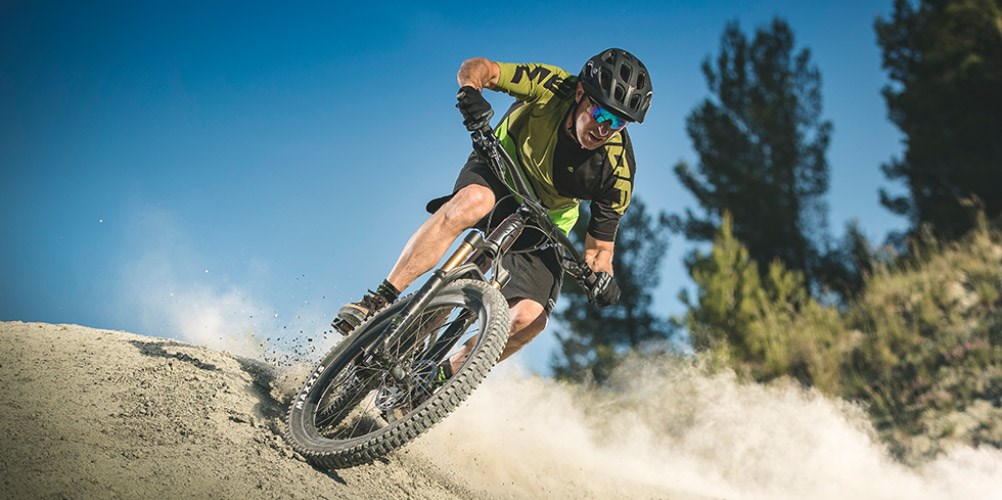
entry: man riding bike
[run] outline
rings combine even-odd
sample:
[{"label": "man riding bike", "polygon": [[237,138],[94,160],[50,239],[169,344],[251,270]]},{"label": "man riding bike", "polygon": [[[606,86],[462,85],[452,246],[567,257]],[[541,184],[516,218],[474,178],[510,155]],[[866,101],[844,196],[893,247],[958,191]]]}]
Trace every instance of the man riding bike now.
[{"label": "man riding bike", "polygon": [[[480,92],[485,88],[508,93],[517,99],[494,130],[498,138],[529,180],[533,192],[548,210],[553,221],[567,235],[578,217],[578,200],[591,200],[591,215],[583,255],[588,265],[600,278],[590,293],[591,301],[601,307],[617,302],[621,293],[613,277],[613,248],[619,221],[629,206],[635,172],[634,155],[626,125],[644,120],[653,92],[648,71],[636,57],[624,50],[611,48],[589,59],[577,77],[555,66],[540,64],[509,64],[476,57],[463,62],[457,76],[460,89],[458,107],[470,132],[488,127],[493,111]],[[374,314],[396,300],[403,289],[435,266],[460,234],[471,227],[485,228],[502,220],[517,208],[520,202],[475,152],[462,168],[451,195],[431,201],[427,208],[432,215],[411,237],[385,281],[359,301],[342,306],[331,326],[346,335]],[[500,360],[508,358],[543,331],[558,297],[563,273],[554,247],[539,244],[529,230],[515,243],[519,251],[506,255],[503,264],[513,277],[502,291],[511,311],[511,330]],[[448,378],[463,359],[454,359],[440,367],[440,379]]]}]

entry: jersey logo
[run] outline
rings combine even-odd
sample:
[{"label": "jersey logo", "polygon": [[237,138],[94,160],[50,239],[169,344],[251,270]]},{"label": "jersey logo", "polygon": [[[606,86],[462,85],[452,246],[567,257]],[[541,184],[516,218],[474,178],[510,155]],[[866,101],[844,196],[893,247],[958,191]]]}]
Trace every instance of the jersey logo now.
[{"label": "jersey logo", "polygon": [[619,197],[618,204],[614,205],[613,209],[618,213],[623,214],[628,206],[632,193],[632,178],[629,165],[626,156],[626,151],[622,140],[615,142],[610,141],[606,146],[606,151],[610,161],[614,166],[613,178],[615,179],[614,183],[614,187],[619,193]]},{"label": "jersey logo", "polygon": [[576,75],[571,75],[561,80],[557,85],[557,87],[554,91],[555,95],[562,99],[568,99],[572,97],[576,90],[578,78]]},{"label": "jersey logo", "polygon": [[516,84],[520,83],[524,77],[528,77],[530,81],[534,81],[552,92],[556,92],[562,80],[557,73],[551,76],[551,71],[543,66],[536,66],[530,69],[529,65],[517,65],[511,83]]}]

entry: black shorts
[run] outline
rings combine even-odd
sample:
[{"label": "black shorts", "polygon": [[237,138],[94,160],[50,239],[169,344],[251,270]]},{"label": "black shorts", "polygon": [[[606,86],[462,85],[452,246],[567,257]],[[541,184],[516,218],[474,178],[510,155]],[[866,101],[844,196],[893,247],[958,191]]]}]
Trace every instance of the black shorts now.
[{"label": "black shorts", "polygon": [[[503,257],[502,266],[510,272],[511,278],[502,291],[507,300],[523,298],[530,299],[542,305],[548,315],[553,311],[561,287],[563,271],[555,248],[548,246],[541,248],[534,248],[544,241],[538,231],[527,228],[513,246],[513,250]],[[427,204],[428,213],[434,213],[462,188],[471,185],[485,186],[492,190],[497,201],[493,212],[478,223],[476,227],[487,232],[497,226],[509,215],[515,212],[519,205],[514,199],[509,190],[482,159],[474,153],[470,157],[462,169],[454,185],[453,194],[433,200]]]}]

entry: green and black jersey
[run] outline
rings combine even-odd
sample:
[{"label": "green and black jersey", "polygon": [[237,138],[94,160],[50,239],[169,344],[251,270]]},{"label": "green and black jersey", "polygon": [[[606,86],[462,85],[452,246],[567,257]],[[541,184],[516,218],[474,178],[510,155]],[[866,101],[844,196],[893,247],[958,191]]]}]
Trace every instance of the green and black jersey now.
[{"label": "green and black jersey", "polygon": [[564,132],[564,121],[575,103],[576,77],[557,67],[543,64],[521,64],[499,63],[500,77],[495,89],[512,95],[517,101],[502,119],[495,130],[506,150],[515,159],[529,180],[534,193],[549,210],[552,219],[566,233],[573,227],[578,217],[578,200],[591,200],[591,216],[588,232],[598,240],[613,241],[621,218],[630,203],[635,167],[632,145],[625,129],[618,132],[602,147],[592,151],[584,150]]}]

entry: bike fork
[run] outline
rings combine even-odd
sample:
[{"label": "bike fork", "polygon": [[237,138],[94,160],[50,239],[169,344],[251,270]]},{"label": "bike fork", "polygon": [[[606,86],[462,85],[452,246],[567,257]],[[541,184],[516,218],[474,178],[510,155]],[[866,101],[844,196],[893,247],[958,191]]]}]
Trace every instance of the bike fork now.
[{"label": "bike fork", "polygon": [[[378,354],[393,343],[403,344],[413,339],[396,339],[396,332],[401,331],[407,332],[420,315],[420,311],[424,310],[431,298],[449,281],[448,274],[465,261],[478,249],[483,245],[484,238],[479,231],[473,231],[467,235],[456,251],[450,256],[442,267],[434,271],[428,281],[417,291],[405,310],[392,319],[387,331],[383,336],[383,341],[374,344],[367,349],[366,358],[379,360],[383,357]],[[395,379],[397,374],[391,372]]]}]

